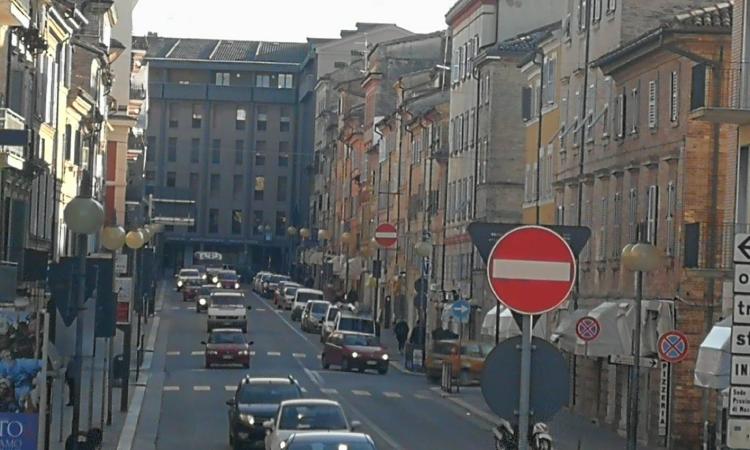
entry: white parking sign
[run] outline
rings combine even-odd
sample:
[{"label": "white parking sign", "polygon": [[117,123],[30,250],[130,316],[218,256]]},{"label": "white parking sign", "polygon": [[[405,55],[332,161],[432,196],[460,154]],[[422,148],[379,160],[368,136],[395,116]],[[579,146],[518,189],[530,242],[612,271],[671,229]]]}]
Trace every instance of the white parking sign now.
[{"label": "white parking sign", "polygon": [[741,294],[750,294],[750,265],[746,265],[736,264],[734,272],[734,292]]}]

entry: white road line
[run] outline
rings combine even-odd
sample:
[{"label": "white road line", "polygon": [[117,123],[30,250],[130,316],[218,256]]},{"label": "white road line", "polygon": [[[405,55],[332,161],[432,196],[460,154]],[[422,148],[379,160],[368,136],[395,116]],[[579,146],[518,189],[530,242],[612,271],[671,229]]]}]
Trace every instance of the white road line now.
[{"label": "white road line", "polygon": [[362,390],[352,390],[352,394],[359,396],[371,396],[370,392]]},{"label": "white road line", "polygon": [[571,279],[571,264],[566,262],[542,261],[493,259],[492,277],[498,279],[533,280],[567,282]]},{"label": "white road line", "polygon": [[259,312],[265,312],[268,311],[264,308],[257,308],[256,311]]},{"label": "white road line", "polygon": [[271,351],[267,352],[267,355],[270,356],[279,356],[282,354],[279,352],[274,352]]},{"label": "white road line", "polygon": [[322,393],[326,395],[338,395],[338,391],[337,389],[329,388],[320,388],[321,393]]},{"label": "white road line", "polygon": [[318,354],[317,357],[317,359],[322,359],[322,355]]},{"label": "white road line", "polygon": [[416,393],[412,395],[416,398],[422,400],[428,400],[429,398],[429,397],[422,394],[418,394]]},{"label": "white road line", "polygon": [[307,388],[303,387],[300,388],[303,393],[307,393],[308,392]]},{"label": "white road line", "polygon": [[225,391],[230,392],[234,391],[236,390],[236,386],[228,385],[225,386]]},{"label": "white road line", "polygon": [[202,392],[211,391],[211,387],[209,386],[193,386],[193,391],[200,391]]},{"label": "white road line", "polygon": [[253,356],[257,353],[255,351],[251,351],[248,353],[252,356]]},{"label": "white road line", "polygon": [[298,358],[306,358],[307,355],[304,353],[293,353],[293,357]]},{"label": "white road line", "polygon": [[176,311],[180,310],[183,308],[179,306],[173,306],[171,309],[171,310]]},{"label": "white road line", "polygon": [[191,354],[193,356],[202,356],[206,353],[203,351],[192,351]]},{"label": "white road line", "polygon": [[175,392],[180,391],[180,387],[178,386],[164,386],[163,389],[163,391],[168,392]]},{"label": "white road line", "polygon": [[179,351],[167,351],[166,354],[168,356],[178,356],[182,353]]},{"label": "white road line", "polygon": [[383,395],[388,398],[402,398],[402,395],[396,392],[383,392]]}]

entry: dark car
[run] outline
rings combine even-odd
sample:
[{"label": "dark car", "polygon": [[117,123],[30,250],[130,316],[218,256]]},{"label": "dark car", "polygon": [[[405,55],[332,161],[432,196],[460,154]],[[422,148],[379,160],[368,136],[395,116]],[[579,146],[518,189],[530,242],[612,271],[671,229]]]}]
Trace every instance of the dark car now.
[{"label": "dark car", "polygon": [[201,342],[205,347],[205,367],[209,369],[212,365],[221,364],[239,364],[246,368],[250,367],[250,347],[253,343],[252,341],[248,342],[242,330],[238,329],[218,328],[209,333],[208,341]]},{"label": "dark car", "polygon": [[266,433],[263,423],[274,418],[280,403],[285,400],[301,398],[303,393],[294,378],[253,378],[246,376],[239,385],[233,397],[226,402],[229,407],[229,436],[230,446],[235,449],[245,445],[263,444]]},{"label": "dark car", "polygon": [[297,434],[292,435],[287,441],[287,450],[338,450],[342,449],[351,450],[376,450],[374,442],[370,436],[364,433],[331,431],[329,432],[313,432]]},{"label": "dark car", "polygon": [[211,293],[217,290],[216,286],[212,284],[206,284],[197,289],[195,297],[196,307],[196,313],[207,311],[210,297]]},{"label": "dark car", "polygon": [[327,369],[332,365],[339,366],[343,371],[358,370],[362,372],[368,369],[376,370],[381,374],[386,374],[389,366],[389,356],[385,348],[381,345],[378,337],[371,334],[334,332],[328,339],[325,344],[321,358],[323,368]]}]

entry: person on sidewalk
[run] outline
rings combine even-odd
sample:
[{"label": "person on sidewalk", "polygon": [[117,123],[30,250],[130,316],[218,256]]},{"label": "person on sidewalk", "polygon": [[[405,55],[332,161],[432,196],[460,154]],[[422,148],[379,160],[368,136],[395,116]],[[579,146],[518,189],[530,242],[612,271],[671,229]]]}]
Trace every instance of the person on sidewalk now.
[{"label": "person on sidewalk", "polygon": [[74,397],[76,378],[78,372],[77,369],[78,365],[77,364],[78,358],[74,357],[68,363],[66,368],[65,377],[65,381],[68,388],[68,402],[65,406],[73,406],[74,401]]},{"label": "person on sidewalk", "polygon": [[402,319],[395,325],[394,330],[395,335],[398,342],[398,349],[400,353],[403,353],[404,348],[409,331],[408,323]]}]

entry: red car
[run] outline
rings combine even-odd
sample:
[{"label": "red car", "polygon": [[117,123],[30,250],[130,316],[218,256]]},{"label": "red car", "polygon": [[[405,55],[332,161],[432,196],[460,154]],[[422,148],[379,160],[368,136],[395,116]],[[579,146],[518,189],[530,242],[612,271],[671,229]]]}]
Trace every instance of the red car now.
[{"label": "red car", "polygon": [[182,298],[183,302],[188,301],[194,301],[200,289],[200,286],[192,285],[185,285],[182,289]]},{"label": "red car", "polygon": [[216,286],[217,288],[228,289],[240,289],[240,281],[238,276],[235,271],[229,270],[218,272],[214,277],[212,281]]},{"label": "red car", "polygon": [[362,372],[368,369],[376,370],[381,374],[386,374],[389,366],[389,356],[385,347],[381,345],[378,337],[370,334],[343,332],[334,332],[326,341],[321,359],[323,368],[327,369],[332,365],[339,366],[342,371],[358,370]]},{"label": "red car", "polygon": [[249,369],[250,361],[250,346],[254,343],[251,341],[247,341],[241,329],[218,328],[209,333],[208,341],[201,341],[205,348],[205,367],[209,369],[212,365],[221,364],[237,364]]}]

